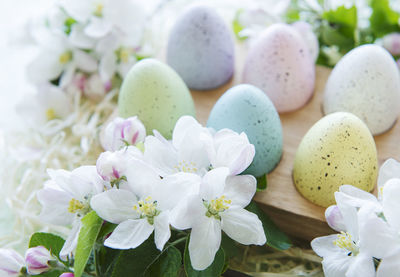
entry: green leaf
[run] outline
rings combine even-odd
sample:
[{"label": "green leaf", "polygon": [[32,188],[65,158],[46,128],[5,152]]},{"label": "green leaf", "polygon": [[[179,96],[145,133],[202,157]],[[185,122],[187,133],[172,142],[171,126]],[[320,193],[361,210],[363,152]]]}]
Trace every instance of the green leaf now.
[{"label": "green leaf", "polygon": [[264,230],[267,240],[267,245],[268,245],[279,250],[285,250],[293,246],[290,240],[275,224],[262,210],[253,200],[246,208],[247,210],[256,214],[262,222]]},{"label": "green leaf", "polygon": [[225,258],[229,259],[234,257],[238,255],[239,253],[239,249],[236,242],[229,237],[224,233],[222,233],[221,246],[224,251],[225,257]]},{"label": "green leaf", "polygon": [[336,45],[345,53],[355,47],[356,42],[356,38],[358,38],[357,19],[357,8],[354,6],[347,8],[344,6],[339,6],[336,10],[332,10],[326,11],[321,15],[324,20],[319,28],[320,38],[320,44],[329,46]]},{"label": "green leaf", "polygon": [[121,251],[119,256],[116,261],[113,272],[111,276],[114,277],[120,277],[133,276],[138,277],[143,276],[146,271],[154,262],[158,257],[160,255],[160,251],[155,247],[154,241],[154,237],[152,234],[147,240],[138,247],[134,249],[126,250]]},{"label": "green leaf", "polygon": [[256,178],[257,180],[257,191],[264,191],[267,187],[267,176],[266,174],[262,176]]},{"label": "green leaf", "polygon": [[97,215],[95,211],[92,211],[87,214],[81,219],[82,225],[81,229],[79,233],[78,241],[76,249],[75,257],[74,270],[74,277],[80,277],[83,273],[99,233],[103,223],[103,220]]},{"label": "green leaf", "polygon": [[223,272],[225,268],[225,257],[224,250],[221,248],[218,250],[215,256],[213,263],[207,268],[205,270],[199,271],[196,270],[192,267],[190,259],[188,247],[190,238],[190,235],[186,241],[186,245],[184,255],[184,265],[185,271],[188,277],[220,277]]},{"label": "green leaf", "polygon": [[233,21],[232,20],[232,25],[233,31],[235,35],[238,40],[244,40],[248,38],[244,36],[240,36],[239,34],[244,28],[239,21],[239,18],[240,16],[243,11],[243,9],[239,9],[235,14]]},{"label": "green leaf", "polygon": [[301,20],[300,19],[300,9],[298,5],[298,0],[291,0],[286,12],[285,16],[287,23],[290,23]]},{"label": "green leaf", "polygon": [[122,251],[123,250],[109,248],[104,246],[103,243],[96,243],[94,248],[95,258],[96,272],[98,276],[110,276],[114,269],[115,264],[120,255]]},{"label": "green leaf", "polygon": [[43,246],[47,249],[54,255],[60,259],[59,254],[65,242],[66,241],[62,238],[56,235],[48,233],[38,232],[32,235],[29,242],[29,248],[35,247],[38,246]]},{"label": "green leaf", "polygon": [[159,255],[155,261],[148,269],[145,274],[146,277],[176,277],[178,274],[182,265],[182,257],[181,253],[177,248],[173,246],[169,246]]},{"label": "green leaf", "polygon": [[372,9],[372,13],[370,17],[370,28],[376,37],[380,37],[392,32],[396,32],[400,31],[400,28],[398,24],[399,17],[399,13],[393,10],[390,6],[389,0],[370,0],[370,6]]}]

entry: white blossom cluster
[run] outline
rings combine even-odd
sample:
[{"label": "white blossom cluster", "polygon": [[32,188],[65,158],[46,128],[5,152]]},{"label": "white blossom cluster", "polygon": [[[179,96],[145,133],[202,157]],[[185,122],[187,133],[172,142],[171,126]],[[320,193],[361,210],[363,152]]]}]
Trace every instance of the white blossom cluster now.
[{"label": "white blossom cluster", "polygon": [[328,224],[340,234],[317,238],[311,242],[313,250],[324,259],[322,261],[325,277],[399,277],[400,266],[400,163],[390,158],[381,167],[378,180],[378,197],[349,185],[344,185],[335,193],[336,205],[330,206],[325,213]]},{"label": "white blossom cluster", "polygon": [[118,226],[105,241],[105,246],[118,249],[130,249],[138,247],[153,233],[156,247],[161,251],[170,238],[172,230],[191,230],[188,248],[193,269],[203,270],[212,263],[221,243],[221,230],[234,240],[246,245],[252,244],[261,245],[267,243],[262,224],[256,215],[244,209],[250,202],[256,191],[256,179],[250,175],[240,175],[252,162],[255,152],[254,146],[250,144],[245,133],[239,134],[227,128],[216,132],[201,126],[192,116],[182,116],[174,128],[172,141],[168,141],[155,130],[153,136],[146,136],[144,125],[136,117],[125,119],[117,118],[107,126],[104,136],[103,143],[106,150],[98,158],[96,166],[82,166],[71,171],[61,170],[48,170],[51,179],[46,183],[44,188],[38,192],[38,198],[43,206],[41,218],[48,223],[73,227],[59,255],[64,259],[74,253],[83,216],[93,210],[104,220]]}]

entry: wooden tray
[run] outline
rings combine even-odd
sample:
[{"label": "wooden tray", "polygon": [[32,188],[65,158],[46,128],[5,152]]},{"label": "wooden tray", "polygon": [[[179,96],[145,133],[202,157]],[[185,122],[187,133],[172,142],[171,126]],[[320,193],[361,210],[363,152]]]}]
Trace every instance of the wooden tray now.
[{"label": "wooden tray", "polygon": [[[326,224],[324,214],[325,208],[320,207],[310,202],[301,196],[296,189],[292,181],[292,172],[294,157],[298,146],[301,140],[310,127],[322,117],[321,105],[324,87],[331,70],[325,67],[317,66],[316,71],[316,81],[315,94],[309,103],[300,110],[290,113],[280,115],[283,128],[283,137],[284,143],[282,160],[275,170],[268,175],[268,187],[266,191],[257,193],[254,199],[260,203],[265,211],[283,231],[295,238],[303,240],[309,241],[318,236],[334,233],[334,231]],[[240,83],[241,79],[241,71],[237,70],[233,79],[227,84],[215,90],[209,91],[191,91],[195,102],[198,120],[204,124],[206,123],[211,109],[220,96],[228,89],[233,86]],[[400,135],[400,123],[397,123],[391,130],[382,135],[375,137],[378,151],[379,164],[381,165],[385,160],[391,157],[398,159],[400,156],[400,149],[399,145]],[[236,63],[236,68],[241,69],[243,60],[239,59]]]}]

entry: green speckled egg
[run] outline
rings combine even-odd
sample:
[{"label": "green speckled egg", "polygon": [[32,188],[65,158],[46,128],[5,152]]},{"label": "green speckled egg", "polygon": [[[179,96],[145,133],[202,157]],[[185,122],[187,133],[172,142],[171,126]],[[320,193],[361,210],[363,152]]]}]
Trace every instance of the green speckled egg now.
[{"label": "green speckled egg", "polygon": [[148,133],[155,129],[167,138],[171,138],[172,132],[176,122],[181,116],[186,115],[195,116],[195,109],[192,97],[187,87],[183,81],[174,70],[167,65],[154,59],[144,59],[133,66],[122,83],[118,101],[118,107],[119,115],[125,118],[137,115],[145,126]]},{"label": "green speckled egg", "polygon": [[377,176],[377,152],[375,143],[371,134],[367,126],[357,117],[351,113],[341,112],[328,114],[311,127],[302,140],[296,154],[294,163],[293,178],[295,184],[298,190],[305,198],[318,205],[326,207],[335,203],[334,192],[338,190],[341,185],[346,184],[352,185],[366,191],[371,191],[375,184]]}]

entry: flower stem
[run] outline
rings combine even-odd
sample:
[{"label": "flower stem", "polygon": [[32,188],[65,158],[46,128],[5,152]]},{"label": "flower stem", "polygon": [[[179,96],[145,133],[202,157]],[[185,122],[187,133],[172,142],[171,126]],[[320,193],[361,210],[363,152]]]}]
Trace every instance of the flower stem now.
[{"label": "flower stem", "polygon": [[175,241],[170,243],[169,246],[174,246],[184,241],[186,241],[187,237],[186,235],[185,237],[183,237],[179,239],[175,240]]}]

